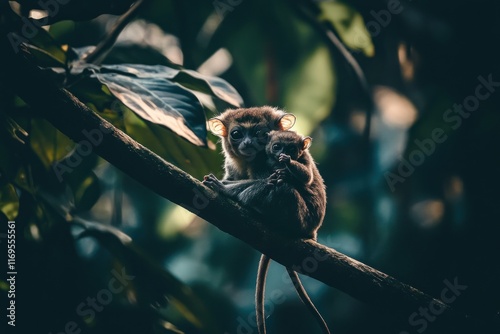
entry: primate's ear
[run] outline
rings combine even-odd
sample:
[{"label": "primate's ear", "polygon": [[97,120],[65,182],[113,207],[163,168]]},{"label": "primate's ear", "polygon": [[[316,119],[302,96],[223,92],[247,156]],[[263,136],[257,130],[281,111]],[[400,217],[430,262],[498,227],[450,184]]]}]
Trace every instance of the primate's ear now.
[{"label": "primate's ear", "polygon": [[296,118],[293,114],[287,113],[280,117],[280,118],[278,121],[278,128],[283,131],[285,131],[293,127],[294,123],[295,125]]},{"label": "primate's ear", "polygon": [[227,137],[227,131],[226,127],[222,121],[220,119],[216,118],[212,118],[208,120],[208,122],[209,128],[212,133],[218,136],[223,137]]},{"label": "primate's ear", "polygon": [[302,146],[303,150],[309,149],[308,148],[311,146],[312,142],[312,138],[308,136],[306,137],[304,137],[303,142],[303,148]]}]

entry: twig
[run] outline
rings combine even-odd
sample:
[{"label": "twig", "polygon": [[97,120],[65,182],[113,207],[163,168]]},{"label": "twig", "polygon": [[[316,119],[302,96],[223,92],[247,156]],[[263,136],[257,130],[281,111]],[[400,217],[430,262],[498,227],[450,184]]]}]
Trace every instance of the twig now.
[{"label": "twig", "polygon": [[96,65],[101,63],[110,51],[112,47],[115,43],[118,37],[122,31],[125,27],[135,15],[137,11],[140,7],[146,0],[138,0],[130,7],[128,11],[121,15],[115,23],[113,27],[106,37],[89,53],[81,60],[87,63],[97,64]]}]

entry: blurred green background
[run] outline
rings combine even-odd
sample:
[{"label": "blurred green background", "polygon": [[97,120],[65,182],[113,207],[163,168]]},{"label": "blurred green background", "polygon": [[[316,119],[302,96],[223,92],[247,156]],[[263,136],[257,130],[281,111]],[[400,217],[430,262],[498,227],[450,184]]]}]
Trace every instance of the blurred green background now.
[{"label": "blurred green background", "polygon": [[[328,206],[319,241],[438,298],[445,287],[444,279],[468,286],[451,306],[481,320],[500,323],[500,281],[498,202],[498,171],[500,139],[499,80],[500,3],[493,1],[373,1],[153,0],[144,2],[101,64],[83,70],[76,61],[90,47],[103,39],[131,1],[73,1],[61,6],[52,24],[28,41],[35,60],[40,67],[64,69],[53,77],[97,113],[159,155],[198,179],[211,172],[222,176],[222,158],[217,138],[205,132],[204,120],[237,104],[240,95],[245,106],[274,105],[298,116],[294,130],[314,137],[311,150],[327,186]],[[9,83],[0,77],[0,217],[17,221],[17,323],[22,333],[61,333],[72,320],[83,333],[258,333],[254,324],[254,286],[259,253],[239,240],[224,233],[184,209],[152,193],[94,154],[87,156],[60,181],[53,167],[76,156],[74,143],[37,115],[37,106],[26,105],[9,87]],[[118,73],[113,64],[161,65],[163,69],[194,70],[205,76],[187,71],[161,82],[174,82],[177,90],[167,90],[163,98],[171,98],[171,107],[189,121],[189,130],[170,131],[164,121],[154,122],[113,91],[107,73]],[[306,276],[302,281],[334,333],[420,333],[423,328],[371,305],[367,305]],[[268,301],[280,295],[279,302],[269,303],[267,324],[269,333],[317,333],[319,328],[300,302],[280,265],[272,264],[267,285]],[[372,92],[368,94],[346,59],[327,36],[332,28],[361,66]],[[36,1],[9,2],[17,14],[40,17]],[[134,277],[117,293],[108,294],[110,280],[123,270]],[[3,6],[1,25],[20,20]],[[363,137],[367,114],[371,114],[370,141]],[[7,224],[2,224],[0,246],[5,253]],[[87,298],[102,300],[94,312],[80,313],[92,309]],[[443,333],[429,320],[425,333]],[[130,91],[139,94],[144,87],[131,80]],[[0,284],[2,297],[7,297],[7,282],[3,278]],[[462,114],[455,111],[463,104]]]}]

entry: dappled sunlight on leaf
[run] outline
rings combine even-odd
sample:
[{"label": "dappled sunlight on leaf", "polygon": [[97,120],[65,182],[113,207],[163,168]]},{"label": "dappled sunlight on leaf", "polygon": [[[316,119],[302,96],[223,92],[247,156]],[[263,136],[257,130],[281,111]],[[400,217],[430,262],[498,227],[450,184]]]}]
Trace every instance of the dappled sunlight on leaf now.
[{"label": "dappled sunlight on leaf", "polygon": [[125,76],[117,74],[96,73],[95,76],[110,89],[114,96],[141,117],[151,122],[165,126],[196,145],[206,145],[206,129],[204,121],[204,115],[200,113],[203,109],[196,97],[191,93],[181,88],[177,85],[164,80],[146,79],[139,78],[131,79]]},{"label": "dappled sunlight on leaf", "polygon": [[157,228],[159,236],[167,240],[172,239],[176,237],[190,225],[197,216],[180,206],[176,206],[170,210],[165,210],[162,217],[159,218],[159,223]]},{"label": "dappled sunlight on leaf", "polygon": [[319,46],[309,55],[301,60],[301,66],[296,67],[290,71],[287,77],[283,82],[284,90],[283,105],[286,110],[296,115],[299,119],[295,126],[298,132],[308,134],[312,132],[319,122],[326,118],[331,112],[335,100],[336,82],[334,75],[334,69],[331,60],[331,56],[326,47]]},{"label": "dappled sunlight on leaf", "polygon": [[17,217],[19,208],[19,199],[15,189],[12,184],[6,184],[0,188],[0,211],[2,211],[9,220],[13,220]]},{"label": "dappled sunlight on leaf", "polygon": [[30,132],[30,143],[32,148],[48,170],[53,164],[62,159],[70,153],[74,147],[75,143],[51,125],[48,121],[40,119],[32,119],[32,128]]},{"label": "dappled sunlight on leaf", "polygon": [[228,36],[227,41],[227,48],[233,58],[234,66],[248,90],[248,95],[252,103],[256,105],[276,105],[297,116],[298,120],[294,129],[304,134],[309,134],[323,120],[329,115],[333,108],[335,101],[337,85],[331,52],[313,28],[297,17],[285,2],[278,1],[269,3],[269,10],[265,13],[279,13],[276,18],[277,22],[267,22],[263,16],[260,25],[246,17],[242,17],[235,31],[225,32]]}]

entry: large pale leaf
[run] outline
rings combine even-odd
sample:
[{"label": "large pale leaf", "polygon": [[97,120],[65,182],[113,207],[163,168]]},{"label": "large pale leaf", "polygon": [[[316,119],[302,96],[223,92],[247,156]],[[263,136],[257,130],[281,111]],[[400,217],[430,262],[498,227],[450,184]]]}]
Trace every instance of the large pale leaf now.
[{"label": "large pale leaf", "polygon": [[222,100],[234,106],[238,107],[244,105],[241,97],[235,89],[224,80],[217,77],[211,77],[204,75],[192,70],[181,70],[172,80],[184,86],[193,90],[213,95]]},{"label": "large pale leaf", "polygon": [[171,130],[178,135],[199,146],[206,146],[206,122],[204,108],[192,91],[195,91],[211,95],[234,106],[242,106],[242,99],[235,89],[221,78],[204,76],[194,71],[160,65],[125,64],[96,66],[87,64],[75,63],[72,71],[73,75],[84,75],[90,71],[94,77],[107,87],[112,94],[137,115],[147,121],[164,126]]},{"label": "large pale leaf", "polygon": [[163,78],[154,75],[138,77],[132,74],[114,73],[105,73],[95,72],[94,75],[100,82],[107,86],[113,95],[139,116],[144,119],[153,123],[163,125],[179,135],[196,145],[202,146],[206,145],[206,123],[203,108],[199,101],[194,94],[183,88],[177,84]]},{"label": "large pale leaf", "polygon": [[[109,94],[109,90],[98,81],[82,80],[76,85],[72,86],[72,92],[82,101],[115,126],[149,149],[198,179],[215,170],[219,170],[222,163],[222,157],[219,153],[212,150],[208,150],[204,147],[193,145],[165,127],[161,125],[152,123],[142,118]],[[208,142],[208,147],[215,148],[212,143]]]},{"label": "large pale leaf", "polygon": [[123,74],[127,74],[141,78],[153,78],[169,80],[176,82],[183,86],[192,90],[212,95],[236,107],[242,106],[243,102],[241,97],[235,89],[227,82],[221,78],[208,76],[204,75],[192,70],[184,69],[177,67],[172,67],[161,65],[124,64],[123,64],[115,65],[102,65],[99,72],[114,72]]},{"label": "large pale leaf", "polygon": [[[36,30],[36,34],[31,38],[29,40],[34,47],[30,47],[35,56],[41,61],[43,65],[56,66],[57,63],[62,66],[66,63],[67,57],[67,53],[72,54],[72,50],[66,51],[64,47],[56,41],[54,39],[46,30],[40,28]],[[52,63],[54,65],[48,65]],[[35,46],[38,50],[34,48]]]},{"label": "large pale leaf", "polygon": [[[332,56],[324,42],[314,29],[298,17],[290,8],[287,1],[278,0],[268,3],[265,11],[257,24],[243,13],[235,12],[226,18],[220,29],[222,40],[227,40],[227,47],[233,56],[235,68],[247,87],[251,105],[273,104],[286,109],[286,111],[297,115],[298,121],[294,128],[298,131],[305,134],[309,133],[323,120],[327,117],[333,108],[335,100],[336,83],[335,72],[332,60]],[[248,6],[254,6],[256,11],[260,3],[252,3]]]}]

